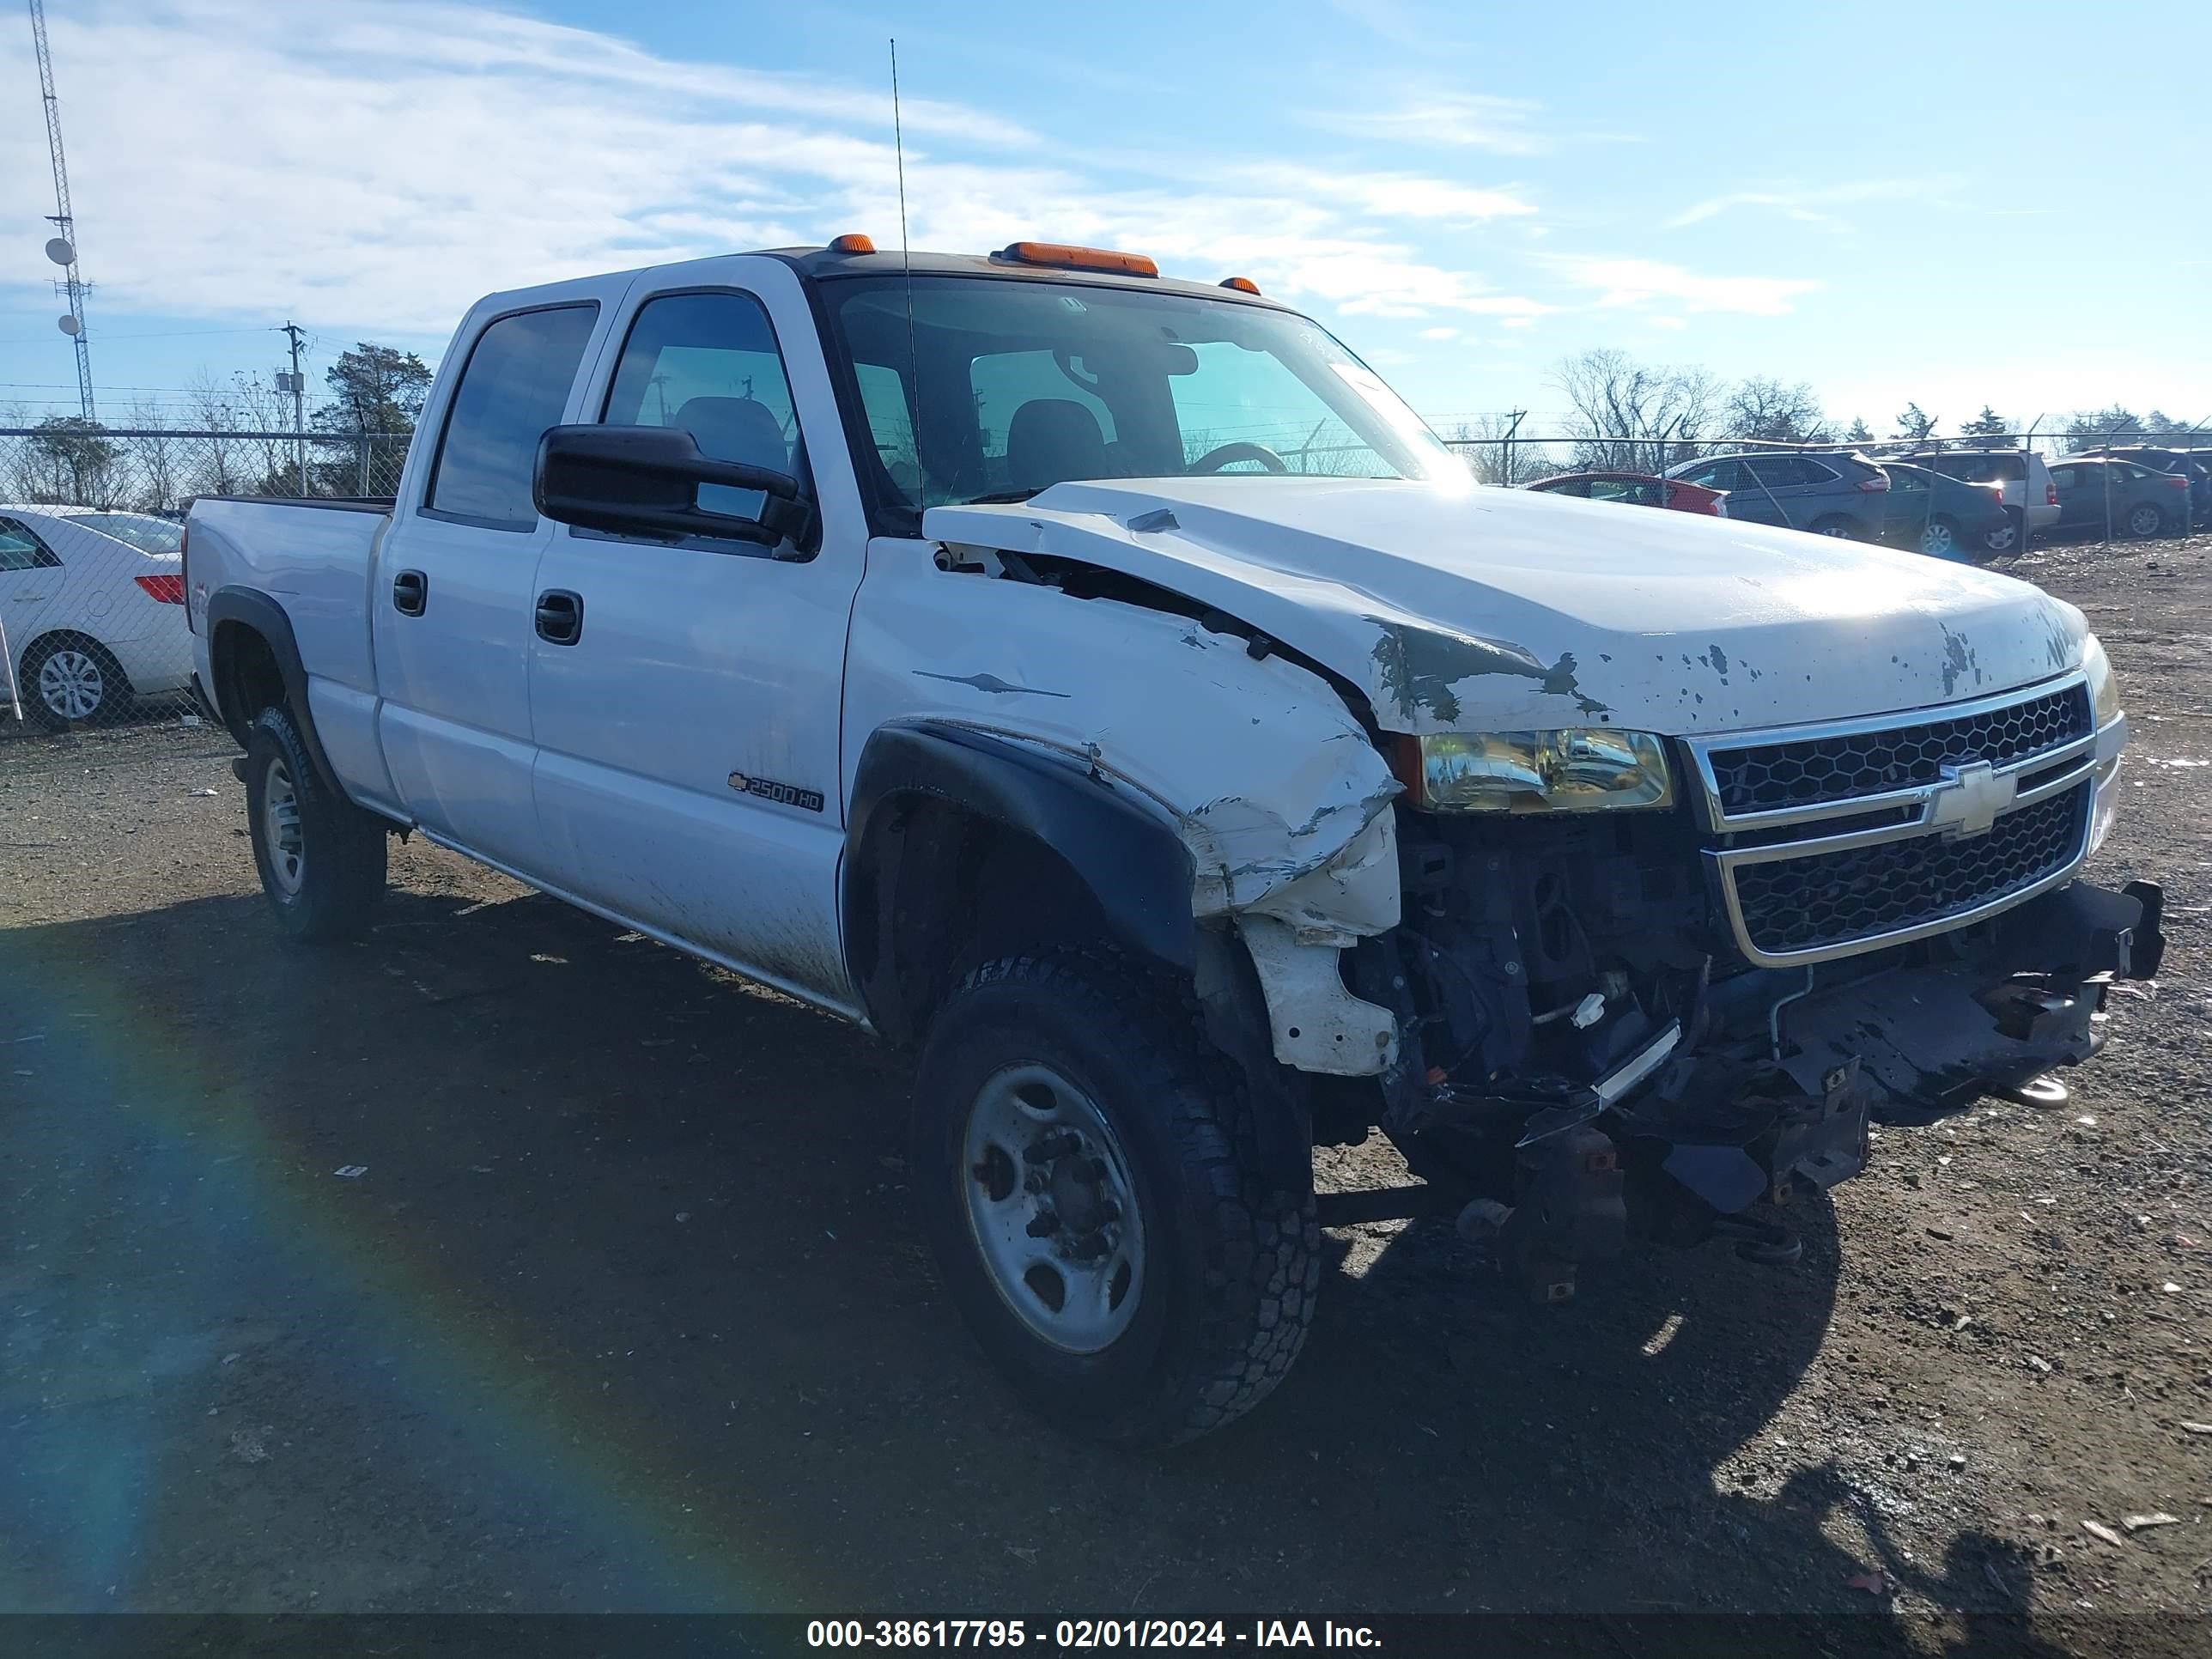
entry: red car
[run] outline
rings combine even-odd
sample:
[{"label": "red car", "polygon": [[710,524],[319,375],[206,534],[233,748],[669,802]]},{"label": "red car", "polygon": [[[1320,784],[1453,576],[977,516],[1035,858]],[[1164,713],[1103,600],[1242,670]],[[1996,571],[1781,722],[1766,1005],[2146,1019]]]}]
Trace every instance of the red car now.
[{"label": "red car", "polygon": [[1729,516],[1725,504],[1726,492],[1674,479],[1630,471],[1591,471],[1561,475],[1526,484],[1524,489],[1587,499],[1650,507],[1662,506],[1671,509],[1724,518]]}]

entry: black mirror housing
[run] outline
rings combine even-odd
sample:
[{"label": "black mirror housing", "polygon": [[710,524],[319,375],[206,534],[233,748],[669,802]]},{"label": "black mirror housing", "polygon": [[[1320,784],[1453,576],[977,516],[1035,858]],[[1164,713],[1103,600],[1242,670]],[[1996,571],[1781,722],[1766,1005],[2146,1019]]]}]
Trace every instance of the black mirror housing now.
[{"label": "black mirror housing", "polygon": [[[538,513],[558,522],[611,532],[674,538],[693,537],[746,541],[774,548],[787,542],[810,551],[817,529],[815,509],[800,495],[799,481],[787,473],[751,465],[710,459],[700,451],[695,435],[682,428],[582,424],[550,427],[541,438],[533,472],[532,497]],[[765,499],[757,519],[708,511],[697,506],[698,488],[708,483],[762,492]]]}]

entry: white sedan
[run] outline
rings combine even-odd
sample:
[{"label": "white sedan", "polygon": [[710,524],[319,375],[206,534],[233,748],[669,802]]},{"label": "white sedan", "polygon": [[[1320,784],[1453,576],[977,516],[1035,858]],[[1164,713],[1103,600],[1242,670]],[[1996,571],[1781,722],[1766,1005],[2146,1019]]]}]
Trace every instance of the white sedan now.
[{"label": "white sedan", "polygon": [[[0,504],[0,623],[24,714],[50,726],[119,719],[135,699],[183,691],[190,682],[192,653],[184,606],[179,524],[153,515],[92,508]],[[0,682],[0,710],[4,710],[7,686]]]}]

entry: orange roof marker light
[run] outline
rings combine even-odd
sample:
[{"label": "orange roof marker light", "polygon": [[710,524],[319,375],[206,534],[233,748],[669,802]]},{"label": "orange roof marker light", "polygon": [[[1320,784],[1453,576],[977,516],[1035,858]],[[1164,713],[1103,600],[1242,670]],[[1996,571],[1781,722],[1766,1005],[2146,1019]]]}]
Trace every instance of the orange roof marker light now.
[{"label": "orange roof marker light", "polygon": [[1221,287],[1256,297],[1260,296],[1261,292],[1256,283],[1248,277],[1240,276],[1234,276],[1224,279],[1219,283]]},{"label": "orange roof marker light", "polygon": [[856,233],[847,233],[837,236],[828,244],[828,251],[842,254],[871,254],[877,252],[876,246],[870,236]]},{"label": "orange roof marker light", "polygon": [[1111,250],[1024,240],[1012,243],[995,256],[1002,259],[1033,264],[1103,271],[1155,278],[1159,275],[1158,265],[1150,257]]}]

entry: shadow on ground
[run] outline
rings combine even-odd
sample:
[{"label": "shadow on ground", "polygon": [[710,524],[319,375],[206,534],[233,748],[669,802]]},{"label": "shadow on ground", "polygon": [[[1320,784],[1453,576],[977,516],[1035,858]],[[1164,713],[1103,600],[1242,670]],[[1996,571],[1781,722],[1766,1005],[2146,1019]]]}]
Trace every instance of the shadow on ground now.
[{"label": "shadow on ground", "polygon": [[[1630,1622],[1681,1610],[1862,1611],[1838,1525],[1881,1526],[1834,1468],[1796,1468],[1777,1490],[1719,1488],[1716,1469],[1765,1429],[1822,1343],[1840,1261],[1826,1209],[1808,1213],[1805,1261],[1788,1273],[1743,1264],[1721,1249],[1642,1255],[1597,1274],[1568,1310],[1524,1308],[1474,1269],[1446,1229],[1408,1230],[1356,1278],[1337,1270],[1293,1380],[1253,1419],[1177,1455],[1136,1459],[1068,1444],[1036,1426],[998,1389],[937,1291],[906,1201],[901,1065],[847,1028],[541,897],[485,902],[395,890],[371,939],[324,954],[282,948],[254,900],[234,896],[0,935],[11,1243],[0,1285],[15,1312],[0,1369],[0,1483],[22,1497],[0,1524],[0,1595],[15,1608],[722,1608],[1172,1615],[1184,1611],[1604,1610]],[[1962,1534],[1940,1565],[1893,1561],[1895,1577],[1946,1607],[2002,1610],[2027,1576],[1996,1540]]]}]

